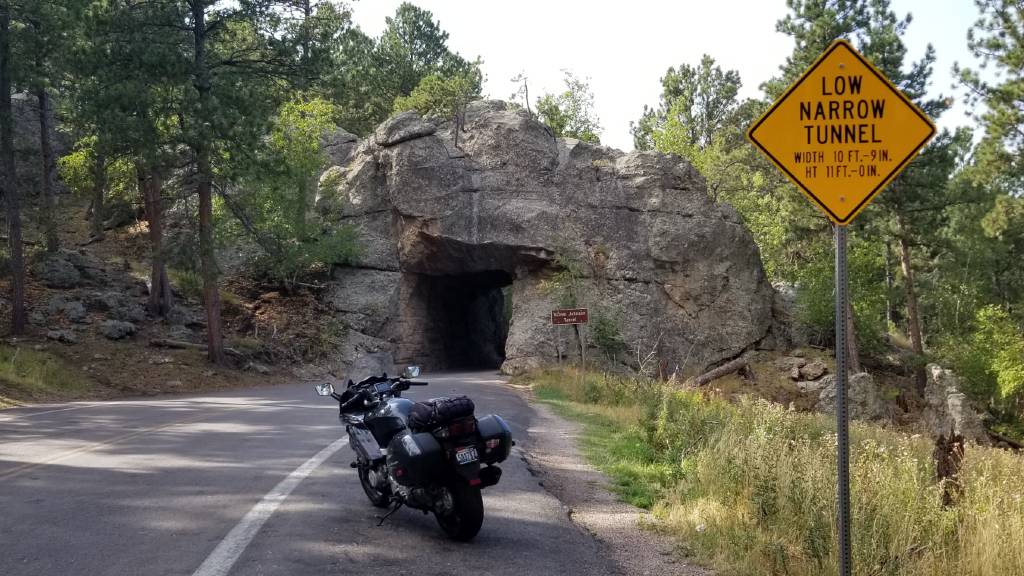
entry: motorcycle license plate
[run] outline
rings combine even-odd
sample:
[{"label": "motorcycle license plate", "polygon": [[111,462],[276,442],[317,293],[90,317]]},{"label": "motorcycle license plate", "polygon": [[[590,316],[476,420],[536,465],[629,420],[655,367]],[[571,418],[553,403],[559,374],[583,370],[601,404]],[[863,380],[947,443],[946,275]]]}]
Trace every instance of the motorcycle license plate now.
[{"label": "motorcycle license plate", "polygon": [[469,447],[459,449],[456,453],[456,460],[458,464],[469,464],[478,460],[478,455],[476,447]]}]

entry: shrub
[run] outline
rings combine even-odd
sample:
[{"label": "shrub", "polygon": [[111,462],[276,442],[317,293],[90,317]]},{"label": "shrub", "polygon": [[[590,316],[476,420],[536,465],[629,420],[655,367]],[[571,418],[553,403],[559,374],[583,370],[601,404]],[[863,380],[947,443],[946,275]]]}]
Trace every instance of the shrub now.
[{"label": "shrub", "polygon": [[[849,293],[853,304],[854,324],[858,341],[862,354],[880,354],[884,349],[885,336],[888,330],[885,321],[885,311],[887,291],[885,283],[884,250],[877,244],[851,238],[848,254]],[[798,273],[797,310],[799,320],[813,332],[819,342],[825,345],[832,345],[834,341],[835,311],[834,255],[831,243],[821,243],[817,251],[811,255]]]},{"label": "shrub", "polygon": [[963,379],[965,391],[977,399],[998,410],[1008,410],[1024,396],[1024,334],[1005,310],[997,306],[991,305],[980,309],[975,316],[974,330],[965,341],[947,343],[945,350]]}]

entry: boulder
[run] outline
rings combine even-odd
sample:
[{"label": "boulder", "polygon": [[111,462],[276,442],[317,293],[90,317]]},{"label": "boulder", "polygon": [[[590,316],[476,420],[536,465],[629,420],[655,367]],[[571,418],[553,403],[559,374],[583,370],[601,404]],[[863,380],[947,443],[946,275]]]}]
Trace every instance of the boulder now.
[{"label": "boulder", "polygon": [[[862,372],[849,376],[847,392],[848,404],[848,414],[851,419],[875,421],[890,420],[892,416],[890,407],[884,401],[872,377],[867,373]],[[836,377],[832,375],[827,375],[817,382],[822,386],[816,407],[817,411],[835,414],[836,386]]]},{"label": "boulder", "polygon": [[82,276],[78,269],[63,255],[59,254],[44,254],[34,265],[32,271],[35,277],[47,287],[63,289],[78,287],[82,281]]},{"label": "boulder", "polygon": [[807,362],[806,358],[794,356],[786,356],[774,360],[773,365],[780,371],[792,373],[795,369],[798,373],[800,368],[804,366]]},{"label": "boulder", "polygon": [[168,338],[171,340],[187,342],[193,342],[197,336],[195,332],[185,326],[179,325],[174,325],[168,331]]},{"label": "boulder", "polygon": [[52,340],[68,344],[73,344],[77,343],[77,338],[74,333],[68,330],[51,330],[46,333],[46,338]]},{"label": "boulder", "polygon": [[140,323],[145,321],[147,316],[145,307],[135,302],[126,302],[124,306],[111,310],[109,315],[112,319],[135,323]]},{"label": "boulder", "polygon": [[133,335],[137,330],[136,324],[117,320],[106,320],[101,324],[100,329],[102,334],[109,339],[114,340],[122,339]]},{"label": "boulder", "polygon": [[467,106],[463,131],[458,134],[458,148],[451,123],[427,122],[411,111],[392,117],[353,150],[345,165],[329,169],[336,186],[322,191],[317,206],[325,220],[353,226],[359,233],[360,253],[349,267],[339,269],[327,292],[336,316],[350,330],[382,342],[380,363],[418,364],[430,369],[488,365],[503,358],[505,372],[516,372],[555,361],[561,352],[579,355],[565,328],[551,326],[550,311],[559,306],[560,294],[552,282],[569,262],[575,271],[579,304],[591,308],[593,317],[609,320],[627,348],[658,341],[658,361],[670,370],[701,372],[766,341],[773,322],[774,292],[764,273],[756,245],[735,210],[710,198],[702,176],[682,158],[653,152],[624,152],[571,139],[555,139],[545,125],[501,101],[480,101]]},{"label": "boulder", "polygon": [[125,295],[119,292],[96,292],[89,296],[88,301],[89,307],[93,309],[105,312],[123,306],[126,299]]},{"label": "boulder", "polygon": [[321,144],[324,155],[331,166],[340,166],[346,164],[358,143],[358,137],[342,129],[338,129],[325,133],[321,138]]},{"label": "boulder", "polygon": [[936,364],[930,364],[926,366],[927,380],[924,397],[926,404],[923,416],[924,422],[931,434],[935,437],[942,435],[948,437],[951,430],[964,437],[965,440],[977,442],[987,441],[988,437],[984,427],[982,415],[961,390],[959,378],[951,371]]},{"label": "boulder", "polygon": [[57,294],[50,298],[46,307],[47,314],[51,317],[57,316],[61,316],[69,321],[79,323],[84,323],[88,322],[88,314],[85,306],[81,301],[73,300],[62,294]]},{"label": "boulder", "polygon": [[399,114],[384,122],[374,133],[374,141],[378,146],[385,147],[393,146],[406,141],[433,134],[437,128],[433,125],[424,121],[416,112],[408,111]]},{"label": "boulder", "polygon": [[798,370],[799,379],[804,380],[817,380],[827,373],[828,369],[825,363],[820,360],[814,360],[800,367]]},{"label": "boulder", "polygon": [[85,307],[83,303],[78,301],[70,301],[64,308],[64,314],[67,319],[73,322],[80,323],[88,322],[88,315]]}]

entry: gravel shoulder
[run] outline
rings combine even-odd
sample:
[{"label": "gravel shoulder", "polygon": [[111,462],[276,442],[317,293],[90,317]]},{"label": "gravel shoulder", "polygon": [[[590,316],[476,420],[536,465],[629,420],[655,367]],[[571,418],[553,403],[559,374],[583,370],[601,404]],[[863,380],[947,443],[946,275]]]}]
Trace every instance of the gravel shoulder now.
[{"label": "gravel shoulder", "polygon": [[528,465],[544,487],[568,508],[568,513],[573,522],[589,533],[605,547],[609,556],[626,576],[711,576],[714,572],[685,562],[682,551],[673,538],[644,528],[643,524],[656,522],[650,512],[622,502],[609,490],[610,480],[586,462],[578,446],[581,429],[578,424],[558,416],[545,404],[530,401],[537,414],[529,430],[531,444],[522,451]]}]

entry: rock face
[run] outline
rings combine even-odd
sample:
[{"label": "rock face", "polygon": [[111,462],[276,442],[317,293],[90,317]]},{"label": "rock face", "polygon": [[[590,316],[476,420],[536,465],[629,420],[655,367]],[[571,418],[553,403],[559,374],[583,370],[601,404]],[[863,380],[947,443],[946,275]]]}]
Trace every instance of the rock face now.
[{"label": "rock face", "polygon": [[[879,421],[892,419],[891,410],[882,397],[871,375],[863,372],[850,375],[848,379],[848,414],[851,419]],[[836,389],[835,375],[827,375],[817,382],[823,386],[815,410],[828,413],[835,413]]]},{"label": "rock face", "polygon": [[965,440],[980,442],[988,439],[981,415],[974,407],[965,394],[960,391],[959,379],[953,372],[936,364],[929,364],[926,368],[928,378],[925,391],[926,407],[924,413],[924,421],[931,434],[936,437],[942,435],[949,437],[951,431],[963,436]]},{"label": "rock face", "polygon": [[329,297],[354,346],[377,355],[377,361],[420,364],[427,368],[501,367],[512,374],[556,359],[559,354],[580,354],[572,328],[551,326],[550,312],[569,291],[591,314],[591,323],[602,319],[616,330],[627,350],[655,346],[663,367],[693,373],[731,358],[765,340],[772,325],[773,290],[767,282],[755,244],[732,207],[711,201],[699,172],[681,158],[650,152],[626,153],[569,139],[555,139],[546,127],[500,101],[471,103],[455,148],[451,125],[429,122],[410,112],[393,117],[357,146],[345,166],[330,168],[331,178],[322,178],[316,206],[324,219],[358,228],[362,253],[350,267],[337,270]]}]

